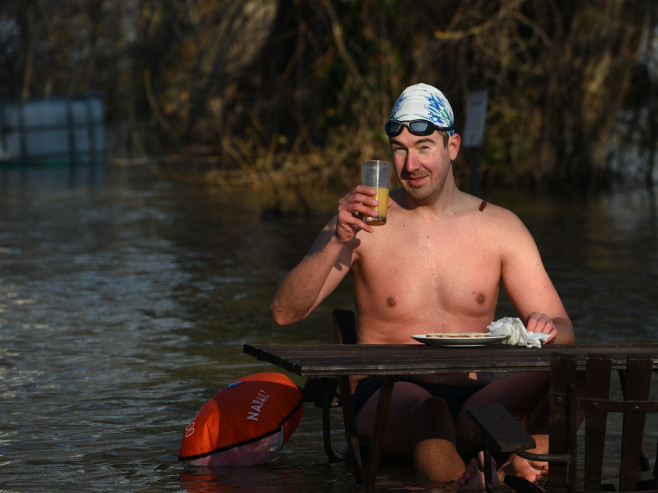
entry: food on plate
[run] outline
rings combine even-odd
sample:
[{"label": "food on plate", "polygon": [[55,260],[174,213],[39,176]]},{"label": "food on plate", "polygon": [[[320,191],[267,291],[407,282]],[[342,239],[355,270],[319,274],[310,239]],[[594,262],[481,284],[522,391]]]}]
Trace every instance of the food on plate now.
[{"label": "food on plate", "polygon": [[465,333],[430,333],[426,334],[426,337],[431,338],[484,338],[489,337],[489,333],[485,332],[467,332]]}]

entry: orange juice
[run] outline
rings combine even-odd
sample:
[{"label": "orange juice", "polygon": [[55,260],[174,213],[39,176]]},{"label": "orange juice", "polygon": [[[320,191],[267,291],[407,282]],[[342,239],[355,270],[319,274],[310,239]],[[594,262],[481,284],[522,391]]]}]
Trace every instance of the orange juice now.
[{"label": "orange juice", "polygon": [[373,206],[372,208],[377,211],[377,217],[373,217],[369,216],[364,218],[363,221],[369,224],[374,226],[378,225],[382,225],[386,223],[389,189],[380,187],[374,187],[377,191],[375,198],[379,202],[377,206]]},{"label": "orange juice", "polygon": [[376,217],[365,216],[362,220],[372,225],[382,225],[386,223],[387,210],[389,193],[390,172],[391,164],[390,162],[378,160],[370,160],[362,163],[362,184],[367,186],[376,190],[375,198],[378,200],[378,206],[371,208],[378,212]]}]

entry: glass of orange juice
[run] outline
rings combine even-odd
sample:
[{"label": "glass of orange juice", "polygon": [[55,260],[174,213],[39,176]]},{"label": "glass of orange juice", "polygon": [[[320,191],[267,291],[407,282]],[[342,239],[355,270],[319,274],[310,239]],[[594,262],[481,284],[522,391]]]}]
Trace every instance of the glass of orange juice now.
[{"label": "glass of orange juice", "polygon": [[390,162],[379,160],[370,160],[362,163],[362,184],[376,189],[377,192],[375,197],[378,201],[378,205],[372,208],[377,211],[377,217],[367,216],[363,216],[363,221],[371,225],[382,225],[386,223],[388,201],[389,193],[390,171],[391,166]]}]

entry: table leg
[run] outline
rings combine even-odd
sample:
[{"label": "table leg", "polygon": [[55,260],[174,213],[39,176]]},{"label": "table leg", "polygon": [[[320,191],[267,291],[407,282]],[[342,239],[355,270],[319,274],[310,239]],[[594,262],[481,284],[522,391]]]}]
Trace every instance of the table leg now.
[{"label": "table leg", "polygon": [[390,376],[382,377],[382,383],[375,420],[373,424],[372,436],[368,456],[366,467],[366,484],[371,487],[375,486],[376,475],[381,455],[384,434],[389,411],[395,377]]},{"label": "table leg", "polygon": [[497,474],[497,470],[495,473],[492,465],[491,448],[489,436],[485,436],[484,459],[485,475],[485,485],[486,491],[492,491],[491,489],[493,481],[493,473]]},{"label": "table leg", "polygon": [[321,395],[319,399],[321,404],[323,427],[323,439],[325,452],[330,462],[337,462],[341,459],[333,452],[330,435],[331,435],[329,409],[333,400],[336,387],[336,380],[327,378],[321,378]]},{"label": "table leg", "polygon": [[349,377],[342,375],[339,379],[339,387],[344,424],[349,453],[354,465],[354,469],[355,479],[357,483],[361,483],[365,476],[364,471],[358,436],[356,431],[355,418],[354,414],[350,388]]}]

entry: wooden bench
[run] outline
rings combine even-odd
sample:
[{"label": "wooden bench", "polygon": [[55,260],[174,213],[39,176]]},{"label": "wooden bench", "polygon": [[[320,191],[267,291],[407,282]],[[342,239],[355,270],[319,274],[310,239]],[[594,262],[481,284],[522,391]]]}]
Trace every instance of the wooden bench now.
[{"label": "wooden bench", "polygon": [[[577,374],[577,356],[557,353],[551,355],[551,380],[549,410],[549,454],[534,454],[526,451],[535,446],[531,438],[502,405],[496,403],[473,406],[467,410],[485,432],[486,440],[485,480],[488,491],[496,491],[492,484],[493,473],[490,458],[492,454],[516,453],[529,459],[549,462],[549,475],[544,489],[548,492],[576,492],[611,491],[609,481],[617,491],[658,491],[656,481],[658,466],[654,466],[652,478],[640,478],[640,471],[650,469],[644,448],[646,414],[658,412],[658,401],[650,400],[651,380],[654,362],[650,355],[627,355],[625,370],[619,370],[623,398],[611,398],[612,355],[600,354],[587,355],[584,374]],[[614,477],[604,477],[610,468],[605,459],[611,457],[611,451],[606,449],[608,414],[620,413],[622,417],[621,447]],[[535,486],[517,479],[513,483],[518,491],[537,491]],[[584,434],[584,454],[579,453],[579,440]],[[584,418],[584,433],[578,431]]]}]

